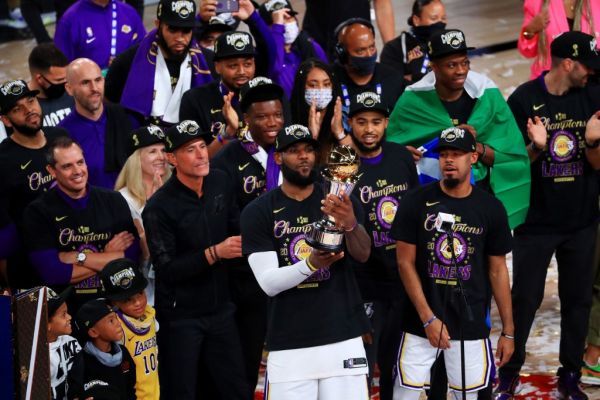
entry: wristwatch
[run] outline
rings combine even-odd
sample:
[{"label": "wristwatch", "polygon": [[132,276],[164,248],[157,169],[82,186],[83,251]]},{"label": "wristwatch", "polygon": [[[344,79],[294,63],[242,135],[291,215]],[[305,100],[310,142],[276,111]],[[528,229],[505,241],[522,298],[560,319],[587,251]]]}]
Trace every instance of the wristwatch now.
[{"label": "wristwatch", "polygon": [[87,254],[83,252],[79,252],[77,255],[76,260],[76,264],[80,266],[83,266],[87,258]]},{"label": "wristwatch", "polygon": [[522,36],[526,39],[530,39],[532,38],[537,34],[529,32],[525,30],[522,31]]}]

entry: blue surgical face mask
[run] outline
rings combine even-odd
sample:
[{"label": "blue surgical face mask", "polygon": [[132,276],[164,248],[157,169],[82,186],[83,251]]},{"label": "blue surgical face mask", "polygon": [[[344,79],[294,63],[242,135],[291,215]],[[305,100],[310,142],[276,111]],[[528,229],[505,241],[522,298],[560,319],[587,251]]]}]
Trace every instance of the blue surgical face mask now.
[{"label": "blue surgical face mask", "polygon": [[317,109],[320,110],[324,109],[328,106],[332,99],[332,88],[313,88],[305,90],[305,101],[310,107],[314,102]]},{"label": "blue surgical face mask", "polygon": [[298,36],[300,31],[299,28],[298,23],[296,21],[284,24],[285,31],[284,32],[284,40],[285,44],[291,44],[295,41]]},{"label": "blue surgical face mask", "polygon": [[377,56],[377,52],[373,56],[361,57],[353,56],[349,56],[349,65],[357,75],[361,76],[365,76],[373,74],[376,64]]}]

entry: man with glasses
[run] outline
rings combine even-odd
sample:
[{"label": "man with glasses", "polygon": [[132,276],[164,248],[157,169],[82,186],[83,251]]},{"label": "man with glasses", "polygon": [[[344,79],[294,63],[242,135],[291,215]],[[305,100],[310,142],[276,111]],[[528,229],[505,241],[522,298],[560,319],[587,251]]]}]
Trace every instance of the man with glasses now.
[{"label": "man with glasses", "polygon": [[138,46],[131,48],[115,59],[108,71],[106,85],[106,95],[108,100],[119,103],[131,113],[140,125],[152,124],[168,126],[178,122],[181,98],[188,89],[208,83],[213,79],[206,57],[200,46],[192,36],[192,31],[196,24],[196,4],[189,0],[161,0],[157,9],[156,29],[148,33]]}]

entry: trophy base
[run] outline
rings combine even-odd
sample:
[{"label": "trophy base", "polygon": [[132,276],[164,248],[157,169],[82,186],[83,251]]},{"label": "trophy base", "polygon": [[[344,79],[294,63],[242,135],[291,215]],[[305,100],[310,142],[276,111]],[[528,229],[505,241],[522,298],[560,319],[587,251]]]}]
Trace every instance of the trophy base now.
[{"label": "trophy base", "polygon": [[343,250],[344,233],[339,231],[338,229],[320,221],[313,223],[312,229],[307,236],[305,240],[312,247],[319,250],[331,252],[339,252]]}]

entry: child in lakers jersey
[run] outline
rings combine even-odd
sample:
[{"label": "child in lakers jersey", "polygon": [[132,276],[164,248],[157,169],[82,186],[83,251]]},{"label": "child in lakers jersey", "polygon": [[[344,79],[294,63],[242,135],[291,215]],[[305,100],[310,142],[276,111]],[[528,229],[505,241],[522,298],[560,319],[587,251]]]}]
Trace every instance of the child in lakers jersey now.
[{"label": "child in lakers jersey", "polygon": [[148,283],[137,264],[130,260],[124,258],[110,261],[99,274],[104,288],[106,297],[117,310],[117,315],[124,333],[122,344],[126,347],[133,359],[136,367],[136,396],[138,400],[159,400],[158,353],[156,334],[158,324],[155,319],[155,311],[153,307],[147,304],[145,289]]}]

